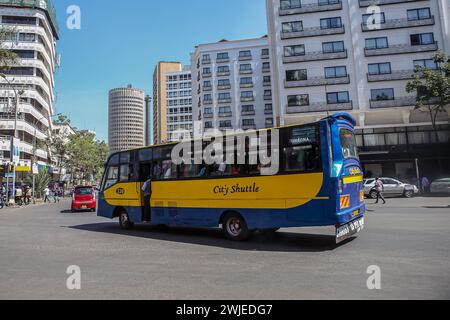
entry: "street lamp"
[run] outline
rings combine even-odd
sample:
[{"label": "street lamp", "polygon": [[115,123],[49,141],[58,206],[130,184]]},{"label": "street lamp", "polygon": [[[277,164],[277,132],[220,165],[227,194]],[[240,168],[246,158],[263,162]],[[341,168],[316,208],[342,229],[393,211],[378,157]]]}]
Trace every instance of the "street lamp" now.
[{"label": "street lamp", "polygon": [[17,122],[18,118],[18,114],[20,99],[19,101],[20,97],[24,92],[24,90],[19,90],[19,91],[15,88],[14,84],[10,82],[5,74],[1,73],[0,72],[0,77],[4,79],[11,89],[15,92],[15,96],[14,119],[14,134],[11,143],[11,151],[10,158],[11,162],[13,165],[13,194],[12,192],[13,199],[15,199],[16,187],[15,189],[16,177],[16,166],[14,163],[14,153],[13,155],[14,147],[14,138],[18,138]]},{"label": "street lamp", "polygon": [[[32,184],[33,182],[32,190],[32,194],[33,204],[35,204],[35,175],[33,172],[33,168],[36,163],[37,163],[36,159],[37,143],[37,124],[47,116],[43,116],[33,122],[34,131],[33,142],[33,158],[31,170],[32,170]],[[57,114],[49,117],[49,121],[50,120],[55,117],[61,116],[63,114],[59,113]]]}]

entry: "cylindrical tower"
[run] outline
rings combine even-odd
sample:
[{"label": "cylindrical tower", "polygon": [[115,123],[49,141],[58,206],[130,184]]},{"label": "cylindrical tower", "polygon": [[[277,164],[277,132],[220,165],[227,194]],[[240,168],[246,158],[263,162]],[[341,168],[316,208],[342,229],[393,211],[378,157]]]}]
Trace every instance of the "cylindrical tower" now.
[{"label": "cylindrical tower", "polygon": [[126,88],[120,88],[114,89],[109,92],[109,144],[111,153],[145,146],[145,104],[144,97],[145,95],[143,90],[135,89],[130,85]]}]

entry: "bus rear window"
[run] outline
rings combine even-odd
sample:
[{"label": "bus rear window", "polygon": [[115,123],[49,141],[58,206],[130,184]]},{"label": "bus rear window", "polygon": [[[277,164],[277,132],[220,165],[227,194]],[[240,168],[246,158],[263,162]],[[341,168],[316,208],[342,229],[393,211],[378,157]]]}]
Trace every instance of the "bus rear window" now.
[{"label": "bus rear window", "polygon": [[343,154],[343,155],[345,159],[352,158],[358,158],[358,149],[356,140],[355,136],[353,132],[347,129],[341,129],[340,133],[340,137]]}]

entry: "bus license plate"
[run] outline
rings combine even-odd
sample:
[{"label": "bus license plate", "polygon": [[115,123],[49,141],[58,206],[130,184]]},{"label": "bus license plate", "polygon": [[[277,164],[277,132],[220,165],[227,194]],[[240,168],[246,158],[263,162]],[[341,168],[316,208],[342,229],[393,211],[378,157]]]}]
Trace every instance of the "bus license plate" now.
[{"label": "bus license plate", "polygon": [[336,228],[336,242],[337,244],[350,238],[359,233],[363,230],[365,225],[365,221],[364,216],[360,218],[355,220],[349,223],[342,226]]}]

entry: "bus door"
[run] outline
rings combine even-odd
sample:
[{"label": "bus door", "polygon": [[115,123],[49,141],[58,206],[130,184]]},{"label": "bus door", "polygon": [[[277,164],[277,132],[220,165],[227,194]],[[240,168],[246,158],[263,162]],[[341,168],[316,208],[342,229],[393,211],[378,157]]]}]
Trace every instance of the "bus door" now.
[{"label": "bus door", "polygon": [[151,149],[142,149],[137,152],[137,182],[138,182],[136,186],[138,190],[141,201],[141,214],[143,218],[144,216],[145,205],[144,200],[144,194],[142,188],[144,184],[152,174],[152,170],[153,150]]}]

